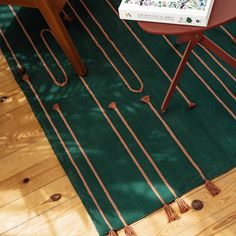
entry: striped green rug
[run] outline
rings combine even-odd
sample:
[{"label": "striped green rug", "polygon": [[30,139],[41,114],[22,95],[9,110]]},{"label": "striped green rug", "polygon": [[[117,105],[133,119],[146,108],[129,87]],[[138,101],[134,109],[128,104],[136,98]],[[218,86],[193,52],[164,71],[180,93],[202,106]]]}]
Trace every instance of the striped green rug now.
[{"label": "striped green rug", "polygon": [[[164,115],[159,112],[161,104],[176,69],[185,45],[177,46],[173,37],[158,36],[145,33],[133,22],[125,22],[120,20],[116,13],[120,0],[71,0],[65,7],[65,12],[73,17],[73,21],[65,23],[88,69],[88,75],[84,78],[76,76],[70,64],[56,43],[40,13],[34,9],[0,7],[1,47],[8,61],[17,81],[27,97],[32,108],[61,163],[88,211],[100,235],[116,235],[115,231],[124,227],[127,235],[136,235],[129,225],[164,206],[167,217],[166,222],[177,219],[190,207],[180,198],[183,194],[203,183],[213,196],[221,191],[209,180],[232,169],[236,163],[236,136],[235,113],[236,72],[202,47],[196,47],[190,58],[188,66],[185,70],[178,89],[175,93],[168,109]],[[221,27],[207,32],[207,36],[236,58],[236,47]],[[223,26],[230,32],[236,36],[236,21]],[[190,111],[187,106],[190,101],[197,102],[197,107]],[[53,58],[48,49],[49,48],[54,52],[57,62]],[[167,204],[176,201],[172,208]]]}]

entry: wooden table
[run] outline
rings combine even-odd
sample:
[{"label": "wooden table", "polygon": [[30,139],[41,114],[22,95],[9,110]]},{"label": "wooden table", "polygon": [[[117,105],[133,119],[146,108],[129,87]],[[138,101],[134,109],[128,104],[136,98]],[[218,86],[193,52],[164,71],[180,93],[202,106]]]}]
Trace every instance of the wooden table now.
[{"label": "wooden table", "polygon": [[84,76],[87,71],[85,66],[81,60],[80,56],[63,23],[59,15],[67,0],[0,0],[0,4],[5,4],[16,5],[24,7],[38,8],[45,19],[48,25],[52,31],[58,43],[71,63],[75,71],[79,75]]},{"label": "wooden table", "polygon": [[186,64],[190,54],[193,48],[198,44],[202,45],[224,60],[227,63],[236,69],[236,59],[231,56],[227,53],[221,48],[205,36],[203,35],[204,31],[209,30],[216,27],[220,25],[236,19],[236,0],[215,0],[208,25],[207,27],[198,27],[181,25],[167,24],[148,22],[138,22],[138,25],[145,31],[152,34],[165,35],[177,35],[177,43],[188,43],[179,65],[163,102],[161,109],[162,112],[165,112],[176,87],[179,81],[184,68]]}]

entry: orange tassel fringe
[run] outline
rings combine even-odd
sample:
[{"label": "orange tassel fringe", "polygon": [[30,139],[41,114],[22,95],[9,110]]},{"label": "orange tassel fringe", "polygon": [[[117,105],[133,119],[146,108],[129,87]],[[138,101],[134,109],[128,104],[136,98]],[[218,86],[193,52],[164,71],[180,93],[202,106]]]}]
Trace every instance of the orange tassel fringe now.
[{"label": "orange tassel fringe", "polygon": [[54,104],[53,106],[53,110],[58,111],[60,110],[60,108],[59,104]]},{"label": "orange tassel fringe", "polygon": [[167,204],[164,204],[164,208],[168,218],[168,223],[169,223],[178,219],[179,219],[179,217],[171,206]]},{"label": "orange tassel fringe", "polygon": [[212,195],[213,196],[215,196],[220,193],[221,189],[220,191],[220,187],[219,189],[215,184],[208,180],[206,180],[205,185],[207,189]]},{"label": "orange tassel fringe", "polygon": [[127,225],[126,227],[125,225],[124,232],[125,230],[125,235],[128,236],[137,236],[137,235],[133,229],[132,227]]},{"label": "orange tassel fringe", "polygon": [[183,199],[179,198],[177,198],[176,200],[176,204],[177,203],[181,214],[187,212],[190,208],[190,207]]},{"label": "orange tassel fringe", "polygon": [[147,95],[147,96],[142,97],[140,101],[147,104],[150,102],[150,96]]},{"label": "orange tassel fringe", "polygon": [[118,236],[118,234],[113,230],[109,231],[109,232],[107,236]]},{"label": "orange tassel fringe", "polygon": [[108,108],[113,109],[115,109],[117,107],[116,102],[111,102],[108,107]]},{"label": "orange tassel fringe", "polygon": [[29,75],[25,73],[24,75],[23,73],[22,79],[23,81],[28,82],[30,81]]}]

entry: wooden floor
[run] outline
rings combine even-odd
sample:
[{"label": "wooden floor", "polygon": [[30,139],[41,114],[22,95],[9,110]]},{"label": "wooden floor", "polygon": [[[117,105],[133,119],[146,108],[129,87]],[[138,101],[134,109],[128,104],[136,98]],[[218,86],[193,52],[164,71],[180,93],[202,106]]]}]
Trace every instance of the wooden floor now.
[{"label": "wooden floor", "polygon": [[[0,96],[8,96],[4,102],[0,102],[0,235],[47,236],[51,235],[96,236],[97,234],[92,222],[79,198],[69,181],[58,161],[22,92],[16,83],[2,54],[0,52]],[[209,195],[205,188],[200,187],[185,195],[185,200],[189,203],[195,199],[200,199],[204,201],[205,207],[200,211],[191,211],[182,215],[181,220],[168,224],[166,220],[165,213],[161,210],[143,220],[134,224],[133,227],[139,236],[176,235],[186,236],[197,235],[214,235],[227,236],[236,235],[236,169],[235,169],[216,179],[217,185],[222,188],[222,193],[214,198]],[[59,193],[63,195],[59,201],[53,202],[48,199],[54,193]],[[26,178],[30,178],[28,183],[22,182]],[[119,235],[124,236],[124,232],[120,231]]]}]

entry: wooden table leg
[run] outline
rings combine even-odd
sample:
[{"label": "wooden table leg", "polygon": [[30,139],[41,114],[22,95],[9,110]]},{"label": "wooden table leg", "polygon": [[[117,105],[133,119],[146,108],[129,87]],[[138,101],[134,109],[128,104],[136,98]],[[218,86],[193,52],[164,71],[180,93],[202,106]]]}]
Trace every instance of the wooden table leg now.
[{"label": "wooden table leg", "polygon": [[87,72],[86,68],[81,59],[74,44],[69,35],[59,15],[59,12],[52,6],[54,5],[50,2],[43,0],[37,1],[37,6],[41,12],[41,13],[44,17],[53,33],[58,43],[71,63],[76,73],[81,76],[84,76]]},{"label": "wooden table leg", "polygon": [[[183,71],[188,59],[190,54],[192,50],[199,41],[201,39],[202,35],[195,35],[188,43],[188,44],[183,55],[180,63],[177,69],[174,77],[168,90],[164,100],[162,104],[161,110],[163,113],[165,112],[167,108],[171,98],[177,85],[179,81]],[[183,39],[182,37],[181,40]],[[180,43],[180,40],[179,41]]]}]

